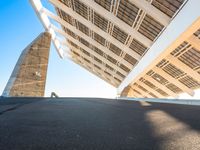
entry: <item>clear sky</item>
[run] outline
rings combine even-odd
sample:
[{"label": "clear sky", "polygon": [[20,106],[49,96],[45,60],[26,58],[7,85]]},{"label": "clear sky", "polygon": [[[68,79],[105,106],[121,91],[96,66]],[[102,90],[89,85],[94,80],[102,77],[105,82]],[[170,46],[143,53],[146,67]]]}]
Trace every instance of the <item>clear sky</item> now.
[{"label": "clear sky", "polygon": [[[1,95],[21,52],[30,42],[42,32],[45,30],[36,15],[31,5],[28,0],[0,0],[0,49],[1,54],[0,57],[0,95]],[[56,92],[60,96],[70,96],[77,97],[75,96],[92,97],[116,97],[116,89],[107,83],[69,60],[64,60],[60,59],[53,45],[51,45],[51,49],[50,54],[48,71],[46,89],[45,96],[49,96],[52,91]]]}]

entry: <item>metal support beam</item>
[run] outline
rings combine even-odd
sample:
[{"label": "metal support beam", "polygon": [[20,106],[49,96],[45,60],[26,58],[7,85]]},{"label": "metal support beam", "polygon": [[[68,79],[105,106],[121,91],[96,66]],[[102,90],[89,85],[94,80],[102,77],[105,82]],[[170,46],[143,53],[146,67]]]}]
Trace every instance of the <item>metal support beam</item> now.
[{"label": "metal support beam", "polygon": [[178,66],[181,67],[182,70],[189,75],[195,79],[200,83],[200,74],[195,71],[191,68],[182,62],[177,58],[171,55],[169,55],[168,57],[167,55],[167,60],[174,65],[178,67]]},{"label": "metal support beam", "polygon": [[158,87],[164,91],[169,95],[175,98],[178,97],[178,94],[175,93],[167,88],[167,87],[160,83],[158,81],[151,77],[147,75],[143,78],[146,80],[150,81],[157,87]]},{"label": "metal support beam", "polygon": [[[99,71],[98,69],[98,72],[102,74],[105,78],[109,79],[110,80],[105,80],[108,82],[113,85],[115,85],[115,88],[119,83],[119,82],[115,80],[113,80],[113,78],[107,75],[101,70]],[[83,60],[83,58],[79,57],[80,58],[75,57],[78,59],[84,64],[86,64],[86,66],[88,66],[92,68],[95,68],[92,66],[90,65],[93,65]],[[86,69],[89,70],[93,72],[95,72],[95,74],[97,74],[94,70],[96,69],[91,70],[90,68]]]},{"label": "metal support beam", "polygon": [[187,39],[187,43],[188,42],[195,48],[200,51],[200,39],[193,35],[191,36]]},{"label": "metal support beam", "polygon": [[[71,45],[68,45],[70,48],[85,58],[91,61],[91,63],[92,63],[100,67],[101,69],[106,71],[120,80],[123,80],[123,78],[115,73],[115,72],[110,70],[100,63],[96,61],[91,57],[87,55],[80,50],[77,49]],[[114,77],[113,80],[115,80]]]},{"label": "metal support beam", "polygon": [[141,96],[138,98],[142,98],[147,97],[147,94],[149,94],[145,92],[138,87],[137,86],[133,86],[132,89],[134,89],[141,93],[139,96]]},{"label": "metal support beam", "polygon": [[[109,42],[114,43],[118,47],[125,52],[130,55],[137,60],[140,60],[141,58],[141,56],[137,53],[132,50],[128,47],[123,44],[117,40],[109,34],[108,33],[101,30],[96,26],[94,24],[87,20],[83,17],[74,11],[70,8],[62,4],[65,9],[62,10],[65,11],[65,12],[72,15],[74,19],[78,20],[80,22],[85,25],[91,30],[92,30],[96,33],[103,37]],[[65,21],[58,16],[54,14],[45,8],[41,9],[50,17],[65,27],[70,29],[71,28],[75,28],[70,24]]]},{"label": "metal support beam", "polygon": [[87,51],[94,56],[100,59],[104,62],[112,67],[116,70],[118,71],[125,76],[127,75],[127,72],[126,72],[118,66],[116,65],[115,65],[102,56],[98,55],[97,53],[86,46],[77,40],[68,35],[67,38],[68,36],[68,40],[72,41],[74,43],[80,47],[81,47],[85,50]]},{"label": "metal support beam", "polygon": [[[84,39],[88,42],[93,44],[105,53],[105,54],[115,58],[117,61],[121,60],[120,63],[124,64],[126,66],[130,69],[132,69],[133,66],[125,60],[119,56],[114,53],[106,47],[104,47],[104,46],[100,44],[96,41],[90,37],[89,37],[80,31],[78,30],[74,27],[75,28],[68,28],[71,30],[80,37]],[[70,34],[69,36],[66,32],[63,32],[65,31],[59,29],[53,25],[51,26],[55,31],[56,32],[57,32],[64,36],[65,37],[67,38],[65,39],[69,39]]]},{"label": "metal support beam", "polygon": [[165,26],[167,26],[168,25],[170,21],[170,17],[169,17],[165,14],[156,8],[150,3],[145,0],[130,0],[130,2],[132,2],[134,4],[138,7],[145,11],[145,12],[159,22]]},{"label": "metal support beam", "polygon": [[[144,44],[146,47],[150,47],[152,45],[152,41],[147,38],[131,27],[118,18],[113,14],[102,7],[96,3],[92,0],[86,0],[82,1],[82,2],[91,8],[96,12],[99,14],[100,14],[105,18],[115,24],[127,33],[129,34],[137,40]],[[61,8],[64,10],[65,9],[61,7],[66,6],[56,0],[49,0],[50,2],[56,6],[56,7]]]},{"label": "metal support beam", "polygon": [[138,97],[136,98],[143,98],[143,94],[142,96],[143,90],[141,94],[141,89],[139,89],[139,88],[135,86],[136,87],[132,87],[132,89],[134,89],[139,92],[140,92],[140,94],[134,91],[133,90],[134,94]]},{"label": "metal support beam", "polygon": [[117,87],[117,85],[113,83],[112,83],[107,79],[101,76],[96,72],[94,70],[90,70],[86,65],[81,62],[82,63],[78,62],[79,61],[77,60],[82,61],[78,59],[79,60],[73,59],[72,60],[72,61],[81,66],[91,73],[94,74],[106,82],[110,84],[115,87]]},{"label": "metal support beam", "polygon": [[154,43],[148,51],[142,58],[138,64],[134,68],[123,81],[118,88],[118,94],[120,94],[126,86],[137,81],[138,79],[142,77],[152,68],[168,55],[173,50],[178,47],[181,43],[187,40],[191,35],[192,34],[198,30],[200,26],[200,13],[199,9],[200,1],[196,0],[191,0],[186,2],[184,6],[181,10],[173,20]]},{"label": "metal support beam", "polygon": [[49,31],[47,32],[51,33],[52,40],[55,47],[61,59],[62,57],[63,59],[64,54],[63,50],[60,46],[60,42],[57,40],[56,35],[53,29],[51,28],[50,27],[51,24],[50,21],[47,16],[44,12],[42,12],[43,7],[41,1],[42,0],[30,0],[30,2],[34,9],[38,17],[41,21],[46,31]]},{"label": "metal support beam", "polygon": [[154,94],[155,95],[159,98],[163,98],[165,97],[156,91],[157,90],[152,89],[144,83],[140,81],[135,82],[139,85],[143,87],[148,91]]},{"label": "metal support beam", "polygon": [[156,67],[153,69],[152,68],[153,71],[164,77],[169,81],[180,88],[181,89],[185,92],[189,94],[190,96],[194,96],[194,91],[189,88],[180,82],[176,79],[172,77],[160,68]]},{"label": "metal support beam", "polygon": [[[155,98],[153,97],[148,93],[150,92],[145,92],[140,89],[136,86],[134,86],[135,88],[138,92],[142,92],[143,93],[143,97],[151,98]],[[135,91],[134,94],[136,93]],[[141,95],[140,96],[141,98]]]}]

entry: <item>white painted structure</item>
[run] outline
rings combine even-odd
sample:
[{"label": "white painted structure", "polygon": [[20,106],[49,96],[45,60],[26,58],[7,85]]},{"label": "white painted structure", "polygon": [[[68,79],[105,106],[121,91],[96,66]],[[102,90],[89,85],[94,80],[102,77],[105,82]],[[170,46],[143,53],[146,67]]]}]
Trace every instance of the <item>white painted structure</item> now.
[{"label": "white painted structure", "polygon": [[[57,14],[55,14],[43,6],[40,0],[30,0],[32,5],[46,30],[52,34],[53,42],[61,58],[68,58],[112,85],[118,89],[118,94],[123,96],[134,97],[162,98],[167,97],[176,97],[181,93],[187,93],[192,96],[194,95],[194,90],[200,88],[200,13],[199,8],[200,4],[200,0],[48,0],[55,7]],[[61,28],[55,25],[54,21],[60,24]]]}]

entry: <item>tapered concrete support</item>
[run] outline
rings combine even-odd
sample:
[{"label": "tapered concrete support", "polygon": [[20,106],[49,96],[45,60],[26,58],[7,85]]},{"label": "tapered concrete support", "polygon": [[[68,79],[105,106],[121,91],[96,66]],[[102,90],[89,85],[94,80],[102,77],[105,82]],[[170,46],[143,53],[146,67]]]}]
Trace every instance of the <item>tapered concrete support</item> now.
[{"label": "tapered concrete support", "polygon": [[128,86],[126,87],[125,87],[120,96],[121,97],[132,97],[133,95],[133,91],[131,87],[132,86]]},{"label": "tapered concrete support", "polygon": [[46,79],[47,69],[48,66],[49,52],[51,40],[51,36],[49,32],[44,32],[39,35],[34,41],[23,50],[14,69],[2,95],[5,96],[18,96],[33,97],[37,97],[44,96]]}]

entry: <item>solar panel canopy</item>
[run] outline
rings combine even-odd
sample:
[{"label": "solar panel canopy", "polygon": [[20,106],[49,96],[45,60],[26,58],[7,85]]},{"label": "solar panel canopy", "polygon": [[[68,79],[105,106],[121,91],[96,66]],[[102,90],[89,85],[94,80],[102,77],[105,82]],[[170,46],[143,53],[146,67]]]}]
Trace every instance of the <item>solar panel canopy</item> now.
[{"label": "solar panel canopy", "polygon": [[[187,93],[192,96],[195,90],[200,87],[200,30],[199,19],[191,23],[177,36],[174,39],[166,48],[160,50],[158,45],[164,45],[161,41],[166,33],[177,21],[181,16],[181,11],[187,10],[188,0],[48,0],[55,8],[56,12],[55,14],[43,7],[39,7],[34,0],[31,0],[34,7],[45,27],[55,35],[54,43],[61,57],[67,56],[74,62],[102,79],[115,87],[120,89],[118,93],[122,96],[155,98],[176,97],[181,93]],[[60,24],[59,28],[45,20],[44,17],[49,20],[53,20]],[[149,65],[145,67],[139,67],[146,61]],[[164,41],[170,41],[166,37]],[[152,59],[147,59],[151,55]],[[155,57],[152,55],[155,51]],[[58,36],[63,38],[55,38]],[[137,72],[138,68],[141,70]],[[159,51],[159,55],[156,55]]]}]

